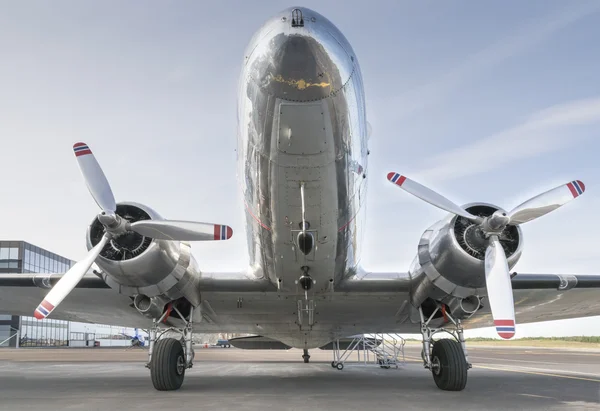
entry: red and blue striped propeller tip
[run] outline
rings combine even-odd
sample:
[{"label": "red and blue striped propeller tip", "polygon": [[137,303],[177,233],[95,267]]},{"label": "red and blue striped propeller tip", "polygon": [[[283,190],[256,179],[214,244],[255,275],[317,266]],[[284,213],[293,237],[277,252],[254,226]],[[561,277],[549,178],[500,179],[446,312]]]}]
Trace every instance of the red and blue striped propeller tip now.
[{"label": "red and blue striped propeller tip", "polygon": [[214,239],[217,240],[226,240],[232,237],[233,233],[233,231],[231,227],[225,225],[221,225],[215,224],[214,227]]},{"label": "red and blue striped propeller tip", "polygon": [[511,339],[515,334],[515,321],[511,319],[507,319],[505,320],[494,320],[494,324],[496,328],[497,333],[501,338],[506,339]]},{"label": "red and blue striped propeller tip", "polygon": [[399,174],[400,173],[393,172],[389,172],[387,175],[387,179],[391,182],[399,186],[402,186],[406,179],[406,177]]},{"label": "red and blue striped propeller tip", "polygon": [[92,154],[92,152],[87,144],[86,144],[82,142],[78,142],[73,145],[73,149],[76,156],[77,157],[85,155]]},{"label": "red and blue striped propeller tip", "polygon": [[45,318],[51,313],[54,308],[54,306],[44,299],[39,305],[34,312],[34,317],[39,320],[41,320]]},{"label": "red and blue striped propeller tip", "polygon": [[585,186],[583,182],[579,180],[574,180],[576,181],[569,182],[567,185],[573,196],[575,198],[584,193],[585,191]]}]

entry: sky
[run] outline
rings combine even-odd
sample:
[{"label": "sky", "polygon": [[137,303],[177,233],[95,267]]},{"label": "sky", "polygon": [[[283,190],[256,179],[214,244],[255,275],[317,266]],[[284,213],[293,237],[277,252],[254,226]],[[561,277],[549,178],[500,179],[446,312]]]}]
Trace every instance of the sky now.
[{"label": "sky", "polygon": [[[461,204],[483,200],[508,209],[539,193],[578,178],[586,184],[586,195],[552,213],[523,226],[525,249],[516,271],[535,273],[598,273],[600,255],[597,249],[599,190],[600,59],[595,46],[600,34],[600,4],[596,1],[401,1],[340,2],[319,0],[302,3],[327,17],[347,36],[362,67],[368,118],[373,130],[370,143],[367,225],[361,263],[371,271],[407,271],[422,232],[446,213],[392,187],[386,179],[387,171],[399,171]],[[117,201],[136,201],[150,206],[166,218],[229,224],[235,236],[227,242],[195,243],[193,251],[203,271],[244,271],[248,260],[244,209],[235,174],[237,83],[246,44],[268,17],[294,4],[271,0],[251,3],[244,1],[202,2],[188,1],[35,1],[2,3],[0,17],[0,171],[2,184],[0,230],[1,239],[22,239],[75,260],[86,255],[85,232],[98,210],[85,186],[70,147],[77,141],[89,143],[109,180]],[[592,321],[599,336],[600,316]],[[589,330],[591,322],[580,322],[579,328]]]}]

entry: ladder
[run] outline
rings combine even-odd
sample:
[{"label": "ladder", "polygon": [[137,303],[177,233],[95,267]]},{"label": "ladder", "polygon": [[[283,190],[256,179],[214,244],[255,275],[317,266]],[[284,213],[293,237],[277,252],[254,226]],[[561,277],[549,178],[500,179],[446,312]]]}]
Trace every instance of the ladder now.
[{"label": "ladder", "polygon": [[[381,368],[388,369],[392,367],[398,369],[400,365],[405,365],[405,359],[404,352],[405,340],[399,334],[390,334],[376,333],[369,336],[363,335],[354,336],[348,345],[345,350],[341,350],[339,338],[333,342],[333,360],[331,364],[332,367],[341,370],[346,366],[377,366]],[[355,351],[357,356],[356,361],[352,361],[351,356]]]}]

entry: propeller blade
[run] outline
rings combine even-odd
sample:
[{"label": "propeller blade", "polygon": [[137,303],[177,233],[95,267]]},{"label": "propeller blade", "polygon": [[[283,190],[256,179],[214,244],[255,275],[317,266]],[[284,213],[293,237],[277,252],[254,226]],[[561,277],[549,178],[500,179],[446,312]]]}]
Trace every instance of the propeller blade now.
[{"label": "propeller blade", "polygon": [[585,189],[585,185],[580,180],[576,180],[554,188],[528,200],[516,207],[508,213],[510,224],[518,225],[538,218],[558,208],[584,193]]},{"label": "propeller blade", "polygon": [[490,307],[496,330],[499,336],[504,339],[509,339],[513,337],[515,333],[515,322],[514,305],[512,287],[508,264],[504,250],[496,236],[492,236],[485,255],[485,266],[486,286]]},{"label": "propeller blade", "polygon": [[180,241],[203,241],[226,240],[232,237],[233,231],[231,227],[224,225],[187,221],[165,220],[145,220],[138,221],[130,225],[130,229],[144,236],[156,239]]},{"label": "propeller blade", "polygon": [[88,252],[87,256],[82,260],[78,262],[68,271],[64,275],[54,286],[35,310],[33,316],[39,320],[46,318],[67,296],[75,287],[89,269],[96,259],[107,242],[108,238],[105,234],[100,242]]},{"label": "propeller blade", "polygon": [[116,203],[110,186],[99,164],[95,158],[87,144],[81,142],[74,144],[73,149],[80,169],[82,173],[87,186],[92,196],[100,208],[105,211],[109,211],[113,213],[116,211]]},{"label": "propeller blade", "polygon": [[480,217],[474,216],[456,204],[441,195],[426,187],[395,172],[391,172],[387,174],[387,179],[394,184],[411,194],[441,209],[479,223],[483,220]]}]

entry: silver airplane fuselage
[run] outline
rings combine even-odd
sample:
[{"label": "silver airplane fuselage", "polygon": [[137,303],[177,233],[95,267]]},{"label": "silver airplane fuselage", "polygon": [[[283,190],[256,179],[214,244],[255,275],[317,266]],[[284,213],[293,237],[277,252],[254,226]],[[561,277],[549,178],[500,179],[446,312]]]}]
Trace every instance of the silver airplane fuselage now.
[{"label": "silver airplane fuselage", "polygon": [[[250,265],[257,276],[267,278],[283,292],[295,293],[299,291],[298,278],[307,273],[314,283],[310,292],[323,293],[355,274],[359,263],[367,187],[367,127],[362,79],[357,57],[343,34],[326,17],[306,8],[290,8],[269,19],[255,34],[246,50],[240,81],[238,108],[238,176],[245,204]],[[303,229],[312,235],[311,247],[302,247],[298,236]]]}]

